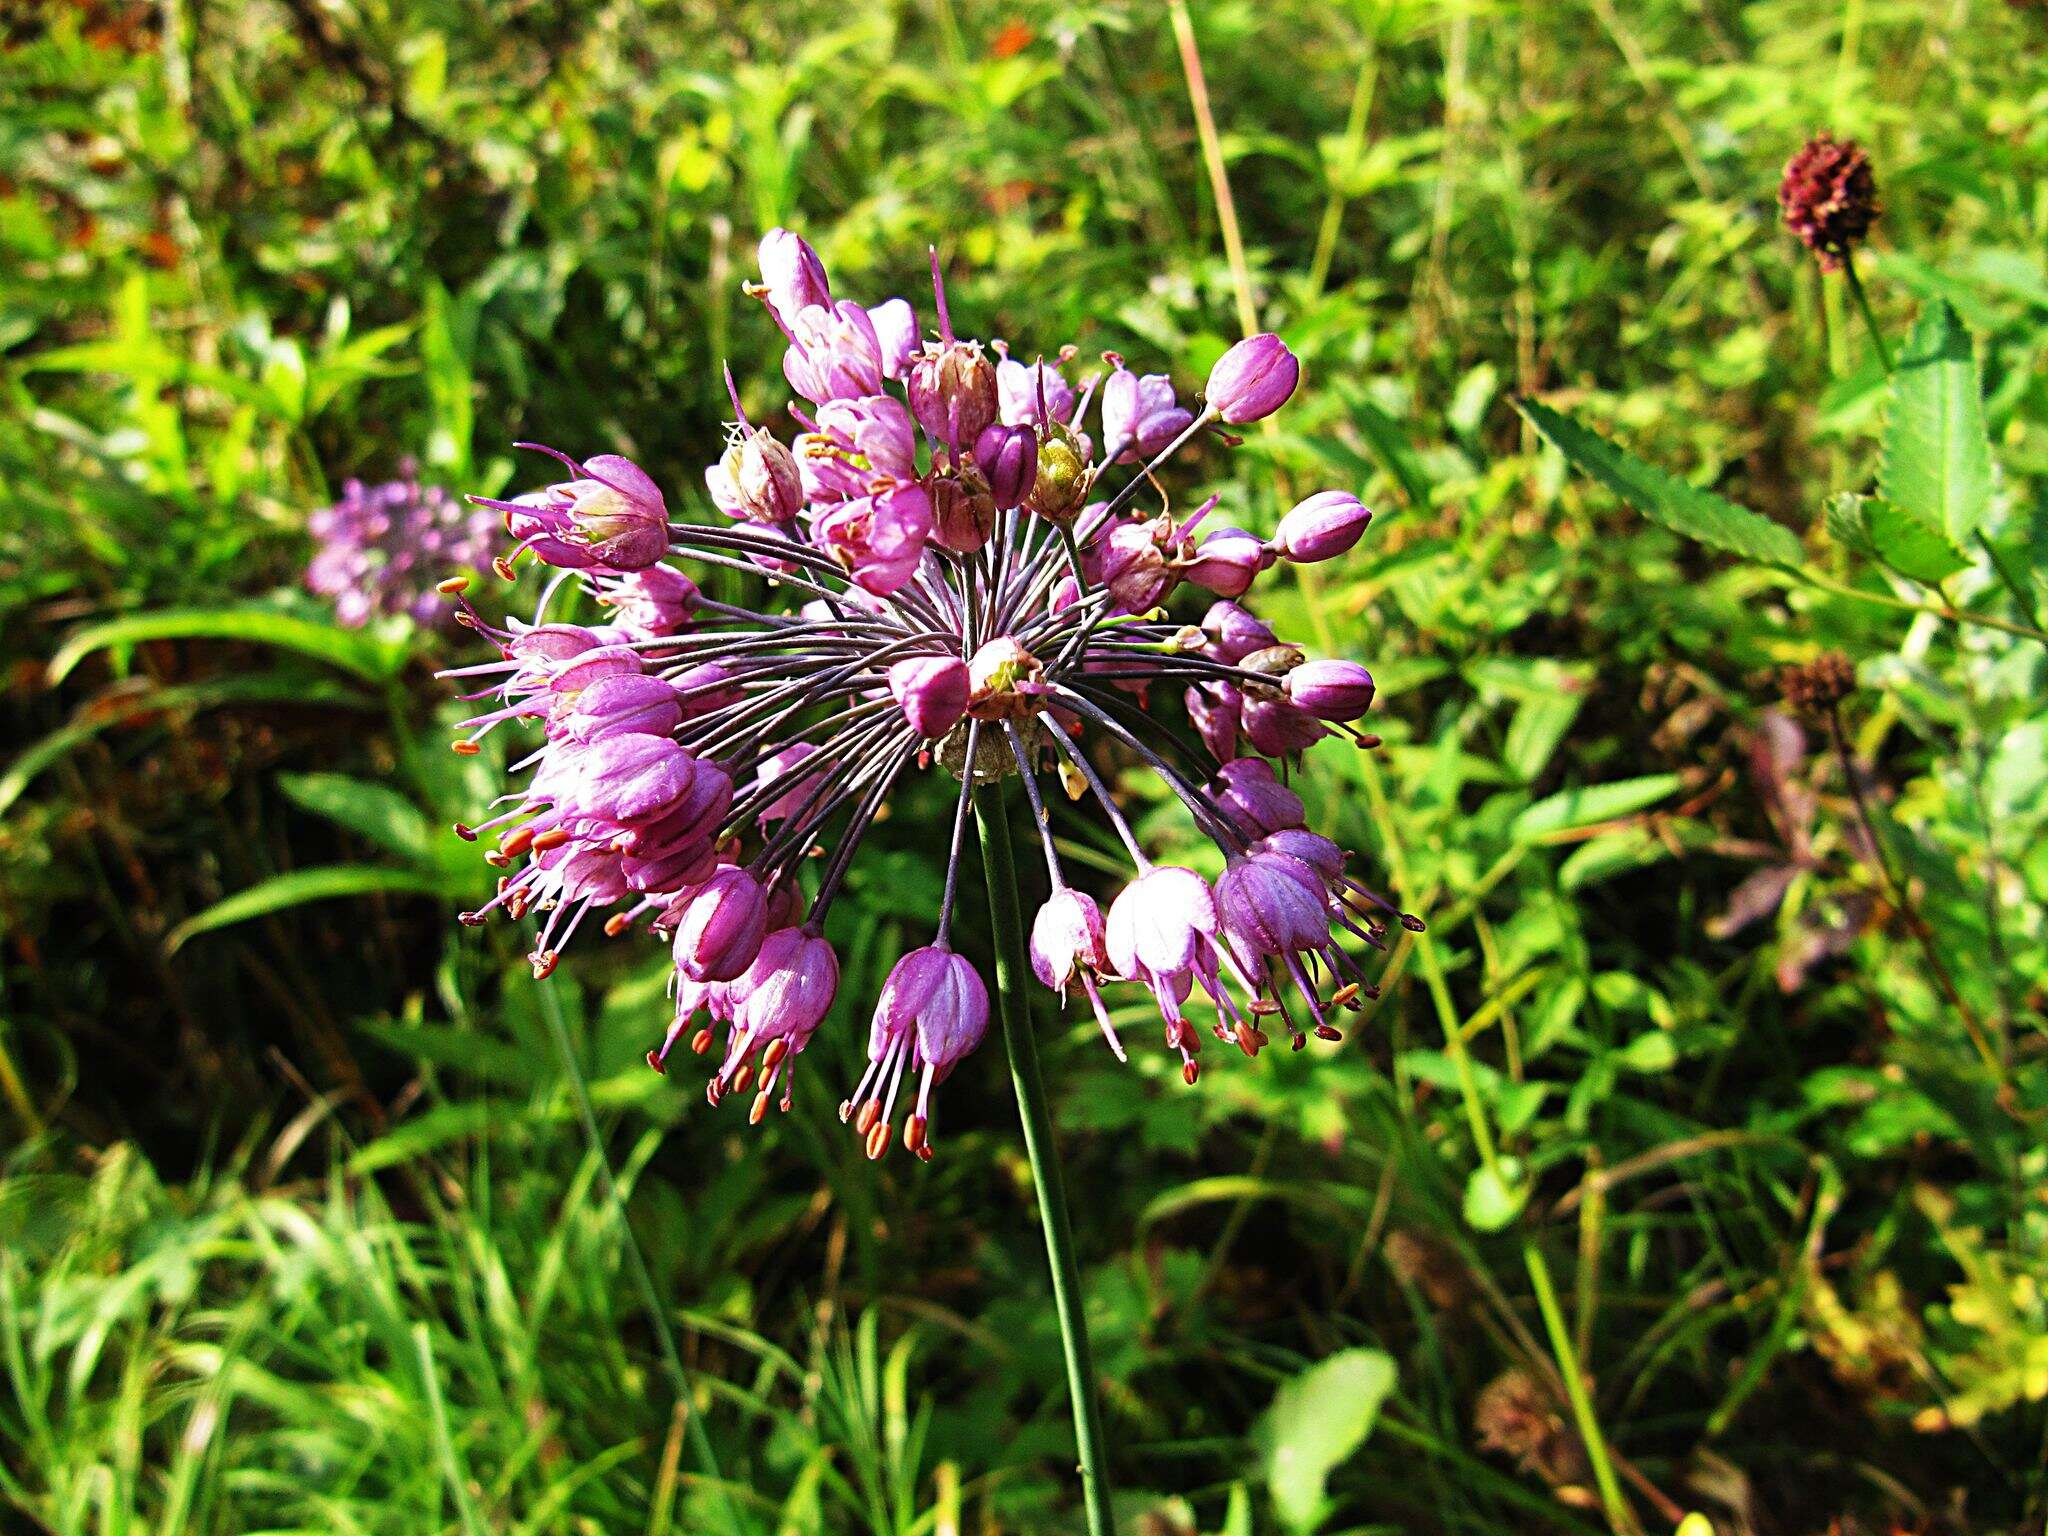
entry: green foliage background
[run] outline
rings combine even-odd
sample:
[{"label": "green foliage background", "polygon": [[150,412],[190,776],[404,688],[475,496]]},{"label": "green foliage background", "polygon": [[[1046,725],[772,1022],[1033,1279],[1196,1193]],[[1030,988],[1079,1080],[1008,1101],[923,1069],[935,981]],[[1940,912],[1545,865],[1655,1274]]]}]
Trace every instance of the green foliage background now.
[{"label": "green foliage background", "polygon": [[[1168,6],[884,0],[866,7],[552,0],[83,0],[0,19],[0,1082],[0,1525],[45,1532],[1050,1532],[1078,1529],[1059,1353],[1013,1112],[993,1047],[949,1084],[941,1158],[867,1164],[831,1113],[865,1042],[858,1001],[936,906],[927,803],[901,805],[833,916],[848,978],[795,1115],[753,1133],[639,1063],[664,1021],[661,956],[643,943],[584,944],[542,997],[505,932],[456,929],[487,874],[444,828],[491,793],[495,760],[450,758],[434,667],[463,652],[430,634],[344,630],[301,588],[307,513],[410,454],[453,489],[513,484],[513,439],[633,453],[683,503],[717,443],[728,357],[751,409],[779,400],[773,328],[738,289],[762,229],[801,227],[850,294],[916,294],[928,243],[948,252],[955,315],[1026,347],[1117,351],[1192,390],[1236,331],[1237,299]],[[1428,919],[1342,1047],[1212,1064],[1192,1093],[1156,1050],[1119,1069],[1080,1021],[1044,1025],[1127,1530],[1147,1532],[2038,1532],[2048,1515],[2047,713],[2041,568],[2048,549],[2048,15],[1984,0],[1200,1],[1191,7],[1260,316],[1303,354],[1307,384],[1277,430],[1202,464],[1246,528],[1328,483],[1364,493],[1381,512],[1356,554],[1273,602],[1282,631],[1374,666],[1382,751],[1313,753],[1300,780],[1312,815]],[[1861,273],[1900,370],[1891,380],[1850,299],[1776,224],[1778,167],[1821,126],[1870,146],[1886,207]],[[1832,723],[1783,703],[1780,670],[1846,653],[1858,683]],[[1188,830],[1142,775],[1124,778],[1148,840],[1177,851]],[[634,1274],[640,1254],[689,1379],[680,1396]]]}]

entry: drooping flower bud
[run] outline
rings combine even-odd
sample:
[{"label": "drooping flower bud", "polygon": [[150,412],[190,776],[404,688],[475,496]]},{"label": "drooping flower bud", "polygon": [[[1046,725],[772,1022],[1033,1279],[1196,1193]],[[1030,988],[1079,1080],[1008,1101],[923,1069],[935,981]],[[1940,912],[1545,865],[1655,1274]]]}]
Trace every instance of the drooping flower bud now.
[{"label": "drooping flower bud", "polygon": [[1357,720],[1369,710],[1374,694],[1374,682],[1368,670],[1355,662],[1340,660],[1306,661],[1290,671],[1283,686],[1290,701],[1316,718],[1336,723],[1346,723]]},{"label": "drooping flower bud", "polygon": [[1005,511],[1021,504],[1035,486],[1038,461],[1038,442],[1035,430],[1022,426],[1007,426],[997,423],[982,432],[975,445],[975,460],[987,483],[996,508]]},{"label": "drooping flower bud", "polygon": [[707,469],[705,479],[711,498],[721,512],[739,521],[777,526],[794,518],[804,502],[804,488],[795,455],[765,428],[737,431],[719,463]]},{"label": "drooping flower bud", "polygon": [[1101,409],[1105,462],[1148,461],[1172,443],[1194,420],[1192,413],[1178,405],[1170,376],[1160,374],[1140,376],[1122,367],[1120,359],[1102,389]]},{"label": "drooping flower bud", "polygon": [[730,981],[742,975],[757,958],[767,932],[767,897],[758,879],[743,869],[727,865],[715,871],[679,903],[673,945],[674,964],[688,979],[699,982]]},{"label": "drooping flower bud", "polygon": [[1274,413],[1290,398],[1299,380],[1299,362],[1277,335],[1262,332],[1237,343],[1217,361],[1208,378],[1204,397],[1224,422],[1235,425],[1255,421]]},{"label": "drooping flower bud", "polygon": [[1231,665],[1239,664],[1247,655],[1278,643],[1274,631],[1234,601],[1220,601],[1212,605],[1204,616],[1202,627],[1210,642],[1209,651],[1216,659]]},{"label": "drooping flower bud", "polygon": [[975,341],[933,344],[911,363],[908,380],[909,405],[931,442],[965,452],[972,450],[983,430],[996,421],[998,405],[995,369]]},{"label": "drooping flower bud", "polygon": [[1204,744],[1217,761],[1227,763],[1235,759],[1241,725],[1242,693],[1234,684],[1216,682],[1190,684],[1184,693],[1184,702],[1191,721]]},{"label": "drooping flower bud", "polygon": [[1331,924],[1327,893],[1319,875],[1308,865],[1286,853],[1269,851],[1233,861],[1217,885],[1215,894],[1222,932],[1242,960],[1298,954],[1318,949],[1329,941]]},{"label": "drooping flower bud", "polygon": [[765,937],[753,962],[730,984],[737,999],[735,1022],[752,1043],[780,1040],[787,1042],[788,1055],[800,1052],[831,1005],[840,978],[836,954],[826,939],[795,927],[776,930]]},{"label": "drooping flower bud", "polygon": [[667,551],[669,532],[665,503],[658,487],[637,465],[618,455],[599,455],[580,465],[568,460],[579,477],[510,503],[485,503],[507,510],[510,530],[546,562],[564,567],[628,572],[656,565]]},{"label": "drooping flower bud", "polygon": [[1179,582],[1180,574],[1167,561],[1162,544],[1168,534],[1163,517],[1146,521],[1117,525],[1099,545],[1099,579],[1108,589],[1118,610],[1127,613],[1144,613],[1161,604]]},{"label": "drooping flower bud", "polygon": [[1815,254],[1823,270],[1837,270],[1855,246],[1863,240],[1880,212],[1872,168],[1867,153],[1853,141],[1838,142],[1825,131],[1809,140],[1787,163],[1778,193],[1786,227]]},{"label": "drooping flower bud", "polygon": [[1305,809],[1301,798],[1279,781],[1270,764],[1259,758],[1242,758],[1225,763],[1215,777],[1217,806],[1248,835],[1261,836],[1304,825]]},{"label": "drooping flower bud", "polygon": [[678,635],[687,628],[701,596],[696,582],[667,564],[656,564],[628,574],[601,589],[599,601],[610,608],[615,624],[632,639],[654,639]]},{"label": "drooping flower bud", "polygon": [[972,687],[968,665],[959,657],[914,656],[895,663],[888,671],[888,687],[911,729],[924,738],[936,739],[945,735],[965,714]]},{"label": "drooping flower bud", "polygon": [[604,737],[563,758],[556,808],[570,815],[619,824],[650,820],[670,811],[688,792],[699,768],[698,759],[668,737],[629,733]]},{"label": "drooping flower bud", "polygon": [[802,765],[819,750],[811,742],[797,742],[770,755],[760,764],[754,783],[754,789],[762,789],[772,784],[780,791],[757,815],[763,825],[798,814],[819,788],[820,780],[818,774],[802,771]]},{"label": "drooping flower bud", "polygon": [[1054,891],[1035,916],[1030,941],[1030,958],[1034,973],[1042,985],[1064,994],[1077,972],[1084,969],[1099,974],[1109,971],[1103,914],[1092,897],[1063,885]]},{"label": "drooping flower bud", "polygon": [[1242,596],[1270,563],[1272,557],[1263,542],[1251,534],[1235,528],[1219,528],[1211,531],[1181,567],[1185,578],[1223,598],[1232,599]]},{"label": "drooping flower bud", "polygon": [[791,231],[780,227],[770,230],[760,241],[757,254],[762,277],[760,292],[785,328],[793,328],[797,315],[808,306],[831,306],[831,298],[826,271],[812,246]]},{"label": "drooping flower bud", "polygon": [[1256,696],[1248,693],[1243,710],[1242,723],[1244,735],[1256,751],[1268,757],[1286,757],[1305,750],[1329,733],[1317,719],[1285,698]]},{"label": "drooping flower bud", "polygon": [[666,737],[681,721],[684,713],[674,684],[663,678],[640,672],[623,672],[602,677],[576,693],[573,707],[562,723],[562,734],[571,740],[586,743],[610,736],[633,734]]},{"label": "drooping flower bud", "polygon": [[1334,489],[1315,493],[1298,504],[1282,519],[1271,545],[1276,553],[1294,563],[1311,563],[1326,560],[1348,552],[1359,540],[1373,516],[1355,496]]}]

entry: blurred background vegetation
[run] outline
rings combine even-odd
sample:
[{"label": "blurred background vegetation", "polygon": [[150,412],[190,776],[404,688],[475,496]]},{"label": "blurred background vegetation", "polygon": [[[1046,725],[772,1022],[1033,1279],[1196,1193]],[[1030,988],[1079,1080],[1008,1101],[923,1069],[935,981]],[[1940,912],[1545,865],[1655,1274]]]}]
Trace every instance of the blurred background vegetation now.
[{"label": "blurred background vegetation", "polygon": [[[843,1001],[796,1114],[753,1133],[639,1062],[665,1019],[659,946],[585,944],[541,997],[508,929],[458,930],[488,874],[445,828],[491,792],[492,761],[451,758],[436,667],[470,653],[403,620],[347,629],[304,585],[309,519],[351,476],[499,490],[517,437],[633,455],[691,506],[718,440],[727,357],[752,409],[780,401],[771,326],[737,291],[763,229],[802,228],[848,293],[916,296],[929,242],[948,253],[955,316],[1032,348],[1114,349],[1192,390],[1239,326],[1239,298],[1176,28],[1197,48],[1242,233],[1248,297],[1306,360],[1297,405],[1217,472],[1234,521],[1263,530],[1306,489],[1342,484],[1381,509],[1357,554],[1276,605],[1283,630],[1375,668],[1381,753],[1316,752],[1300,780],[1312,814],[1430,922],[1393,951],[1385,997],[1337,1047],[1216,1064],[1192,1093],[1156,1050],[1118,1068],[1085,1023],[1044,1020],[1126,1525],[1133,1532],[2022,1532],[2048,1519],[2047,667],[2037,639],[2048,532],[2048,14],[1988,0],[1203,0],[1180,4],[561,0],[44,0],[0,19],[0,320],[0,1527],[41,1532],[1001,1533],[1076,1530],[1059,1348],[1007,1084],[991,1050],[955,1078],[940,1159],[866,1164],[831,1115],[866,1035]],[[1908,407],[1841,291],[1776,222],[1778,169],[1820,127],[1871,148],[1885,209],[1863,272],[1894,350],[1932,335],[1977,468],[1968,536],[1902,551],[1863,504]],[[903,806],[833,915],[855,1001],[933,909],[939,874]],[[1514,400],[1534,396],[1682,476],[1622,500],[1546,443]],[[1752,509],[1794,541],[1791,564],[1717,549],[1689,483]],[[1828,651],[1855,664],[1834,714],[1793,709],[1780,681]],[[1143,775],[1127,775],[1158,847],[1186,834]]]}]

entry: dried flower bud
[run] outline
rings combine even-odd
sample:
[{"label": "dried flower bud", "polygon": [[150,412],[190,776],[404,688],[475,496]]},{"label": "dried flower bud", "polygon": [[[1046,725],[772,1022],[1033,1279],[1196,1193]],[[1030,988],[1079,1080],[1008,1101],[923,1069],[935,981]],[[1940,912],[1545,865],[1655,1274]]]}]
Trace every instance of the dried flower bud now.
[{"label": "dried flower bud", "polygon": [[997,505],[977,467],[969,463],[953,476],[937,475],[929,483],[934,522],[932,542],[955,553],[971,553],[986,544],[993,534],[997,518]]},{"label": "dried flower bud", "polygon": [[1853,693],[1856,681],[1854,664],[1840,652],[1827,650],[1806,664],[1785,668],[1780,677],[1781,692],[1788,703],[1805,712],[1825,714]]},{"label": "dried flower bud", "polygon": [[1787,228],[1816,255],[1823,270],[1835,270],[1866,235],[1879,213],[1874,176],[1867,153],[1853,141],[1837,142],[1829,133],[1822,133],[1809,140],[1787,163],[1779,191],[1779,202]]},{"label": "dried flower bud", "polygon": [[767,897],[758,879],[741,868],[725,865],[677,902],[673,954],[676,966],[690,981],[731,981],[753,964],[768,930]]},{"label": "dried flower bud", "polygon": [[1236,343],[1212,368],[1205,391],[1206,402],[1227,424],[1245,424],[1275,413],[1291,396],[1299,379],[1299,362],[1276,334],[1260,333]]},{"label": "dried flower bud", "polygon": [[910,407],[931,441],[965,451],[971,450],[984,430],[997,419],[998,403],[995,369],[975,342],[956,342],[933,345],[911,363],[908,380]]},{"label": "dried flower bud", "polygon": [[1069,428],[1055,425],[1038,448],[1036,474],[1028,504],[1032,513],[1061,526],[1071,524],[1085,503],[1092,477],[1080,440]]},{"label": "dried flower bud", "polygon": [[1282,678],[1304,663],[1305,654],[1298,646],[1281,643],[1271,643],[1241,656],[1234,664],[1245,670],[1274,678]]}]

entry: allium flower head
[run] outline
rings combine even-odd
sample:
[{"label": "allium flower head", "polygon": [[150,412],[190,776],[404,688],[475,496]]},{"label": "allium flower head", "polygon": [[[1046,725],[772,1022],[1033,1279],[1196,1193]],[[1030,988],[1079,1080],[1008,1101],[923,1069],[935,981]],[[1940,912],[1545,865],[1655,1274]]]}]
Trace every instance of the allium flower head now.
[{"label": "allium flower head", "polygon": [[440,487],[422,484],[410,460],[400,465],[401,478],[371,486],[353,478],[344,484],[341,500],[310,515],[307,528],[319,545],[305,573],[309,589],[333,600],[337,617],[344,625],[361,626],[377,616],[406,614],[421,624],[445,623],[452,611],[437,586],[457,571],[488,569],[496,547],[496,519],[489,511],[465,505]]},{"label": "allium flower head", "polygon": [[1779,190],[1780,205],[1787,228],[1815,254],[1823,270],[1836,270],[1854,247],[1864,239],[1880,211],[1873,172],[1867,153],[1853,141],[1837,141],[1825,131],[1811,139],[1787,162]]},{"label": "allium flower head", "polygon": [[[759,295],[785,335],[790,426],[738,419],[705,483],[718,516],[672,523],[653,479],[620,457],[558,458],[569,475],[543,491],[495,502],[517,547],[494,565],[510,580],[522,555],[554,567],[532,622],[494,628],[465,604],[461,615],[499,654],[456,672],[482,688],[458,752],[505,724],[538,732],[493,820],[462,835],[494,834],[499,890],[469,921],[496,910],[539,919],[532,965],[543,976],[592,913],[610,935],[642,924],[672,942],[674,1021],[649,1061],[666,1069],[678,1041],[719,1061],[706,1096],[751,1095],[754,1120],[791,1097],[794,1069],[841,987],[826,919],[867,834],[911,775],[958,780],[931,939],[900,958],[873,1003],[867,1070],[842,1107],[871,1156],[888,1147],[903,1094],[902,1145],[930,1157],[936,1089],[986,1036],[990,1002],[981,969],[951,944],[966,822],[975,786],[1016,776],[1031,806],[1052,887],[1030,930],[1031,970],[1064,1001],[1080,993],[1121,1060],[1103,989],[1136,984],[1151,996],[1182,1074],[1192,1084],[1205,1034],[1255,1055],[1278,1020],[1298,1047],[1370,992],[1357,948],[1380,946],[1395,908],[1348,875],[1342,850],[1305,827],[1306,808],[1281,774],[1287,758],[1331,735],[1373,745],[1355,726],[1373,702],[1370,673],[1348,660],[1308,660],[1240,602],[1277,561],[1338,558],[1363,534],[1370,514],[1342,491],[1309,498],[1272,537],[1206,523],[1216,497],[1177,513],[1157,478],[1169,458],[1220,424],[1255,420],[1285,403],[1299,370],[1278,336],[1251,337],[1217,364],[1204,403],[1178,402],[1169,376],[1113,367],[1075,390],[1058,368],[955,333],[934,261],[935,326],[926,339],[904,300],[868,308],[833,294],[822,263],[798,235],[776,230],[762,244]],[[1147,855],[1098,762],[1107,757],[1154,772],[1220,854],[1219,882]],[[1134,877],[1106,906],[1069,881],[1042,790],[1046,774],[1095,806],[1129,854]],[[711,598],[697,582],[752,571],[769,593],[756,607]],[[1183,699],[1211,763],[1145,712]],[[1215,597],[1198,625],[1167,610],[1190,585]],[[580,621],[565,609],[581,592],[595,603]]]}]

